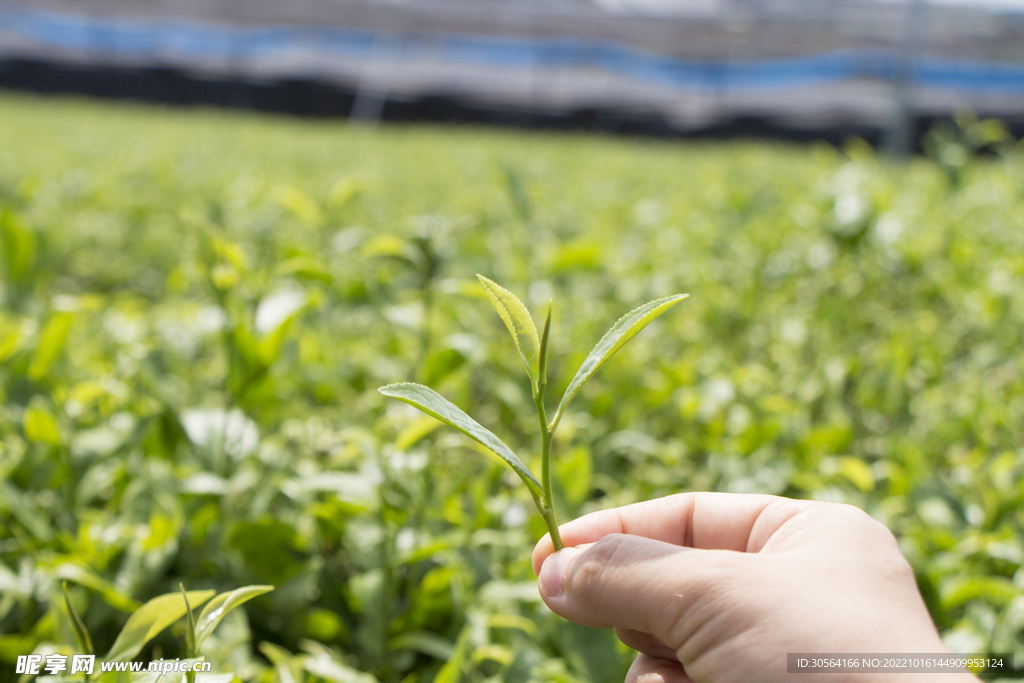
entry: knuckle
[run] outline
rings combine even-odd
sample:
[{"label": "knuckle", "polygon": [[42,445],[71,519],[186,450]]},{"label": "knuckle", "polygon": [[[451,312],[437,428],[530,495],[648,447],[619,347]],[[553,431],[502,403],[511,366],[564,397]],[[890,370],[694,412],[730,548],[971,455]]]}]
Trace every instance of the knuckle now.
[{"label": "knuckle", "polygon": [[827,503],[821,503],[822,508],[835,524],[850,533],[847,538],[851,540],[855,539],[869,545],[876,551],[881,551],[893,553],[902,557],[895,537],[891,530],[883,523],[873,517],[861,508],[849,504]]},{"label": "knuckle", "polygon": [[878,522],[862,509],[853,505],[841,503],[819,503],[830,517],[834,518],[836,521],[855,528],[876,530],[877,527],[886,528]]},{"label": "knuckle", "polygon": [[815,504],[824,512],[839,519],[850,521],[857,521],[862,519],[868,517],[864,511],[856,506],[844,503],[820,502]]},{"label": "knuckle", "polygon": [[567,578],[567,590],[583,600],[601,593],[605,583],[608,568],[614,565],[615,559],[619,553],[625,539],[624,535],[614,534],[602,538],[578,557],[571,569],[570,574]]}]

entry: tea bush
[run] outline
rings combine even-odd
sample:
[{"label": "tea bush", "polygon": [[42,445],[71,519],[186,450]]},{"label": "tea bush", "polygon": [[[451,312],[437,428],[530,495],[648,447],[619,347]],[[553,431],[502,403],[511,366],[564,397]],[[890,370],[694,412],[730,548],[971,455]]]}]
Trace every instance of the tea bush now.
[{"label": "tea bush", "polygon": [[[933,158],[889,164],[864,146],[697,143],[406,126],[372,130],[338,123],[4,95],[0,100],[0,678],[13,681],[16,655],[75,644],[61,583],[101,654],[108,651],[130,612],[157,594],[276,585],[229,614],[200,650],[220,670],[250,682],[620,682],[631,656],[610,634],[556,619],[539,601],[528,555],[545,527],[515,475],[470,440],[374,390],[393,381],[427,383],[508,442],[528,466],[539,472],[532,387],[474,275],[480,272],[519,293],[535,315],[555,300],[548,382],[559,393],[611,321],[645,301],[684,291],[691,299],[632,341],[582,390],[560,423],[553,466],[558,519],[685,490],[761,492],[854,503],[895,531],[948,646],[955,652],[1013,652],[1024,667],[1024,157],[992,124],[965,123],[929,137]],[[136,658],[184,657],[184,620],[177,621]]]}]

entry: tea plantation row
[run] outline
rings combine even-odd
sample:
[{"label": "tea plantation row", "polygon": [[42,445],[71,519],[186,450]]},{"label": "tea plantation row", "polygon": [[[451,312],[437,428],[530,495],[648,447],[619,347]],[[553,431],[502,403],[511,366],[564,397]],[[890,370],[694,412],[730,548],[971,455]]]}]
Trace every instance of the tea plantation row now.
[{"label": "tea plantation row", "polygon": [[[467,439],[374,391],[389,382],[415,380],[433,386],[535,464],[539,444],[530,390],[511,341],[474,277],[479,272],[516,292],[538,317],[553,299],[551,389],[556,397],[604,330],[635,305],[679,291],[691,294],[602,368],[573,403],[554,442],[560,518],[685,490],[760,492],[854,503],[891,526],[912,564],[932,614],[954,652],[1013,652],[1024,663],[1024,157],[992,124],[970,123],[932,136],[932,157],[891,164],[863,146],[690,143],[421,127],[360,128],[342,124],[3,95],[0,109],[0,679],[14,681],[14,659],[37,648],[76,642],[59,587],[64,580],[99,653],[107,652],[130,612],[150,597],[173,591],[271,584],[277,588],[230,613],[202,648],[215,670],[266,683],[303,681],[438,683],[621,681],[631,656],[608,632],[576,627],[553,616],[539,601],[528,555],[544,528],[514,475]],[[140,658],[182,656],[182,620],[152,640]]]}]

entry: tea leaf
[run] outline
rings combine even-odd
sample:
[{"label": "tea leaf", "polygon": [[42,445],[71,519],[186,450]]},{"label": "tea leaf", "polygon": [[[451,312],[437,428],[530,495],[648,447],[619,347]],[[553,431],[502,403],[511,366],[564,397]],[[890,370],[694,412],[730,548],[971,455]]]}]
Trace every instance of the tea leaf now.
[{"label": "tea leaf", "polygon": [[187,649],[189,657],[194,657],[197,651],[196,634],[196,627],[192,612],[192,609],[186,592],[183,583],[179,583],[179,587],[185,603],[187,624],[186,625]]},{"label": "tea leaf", "polygon": [[408,449],[430,434],[441,426],[435,419],[425,416],[413,422],[407,426],[400,432],[395,441],[395,447],[399,450],[403,451]]},{"label": "tea leaf", "polygon": [[291,187],[279,187],[273,193],[273,200],[300,220],[313,226],[320,226],[323,222],[323,215],[319,206],[314,200],[297,188]]},{"label": "tea leaf", "polygon": [[274,363],[280,356],[282,345],[287,335],[295,320],[301,316],[302,312],[302,308],[300,307],[277,325],[274,329],[258,342],[258,347],[259,357],[262,363],[268,367]]},{"label": "tea leaf", "polygon": [[67,563],[56,566],[53,577],[66,581],[71,581],[95,591],[110,605],[115,608],[127,612],[133,612],[141,606],[138,602],[123,594],[110,583],[98,576],[90,570],[74,564]]},{"label": "tea leaf", "polygon": [[939,586],[939,597],[944,605],[949,608],[959,606],[971,600],[983,598],[998,606],[1003,606],[1020,595],[1020,590],[1011,579],[1001,576],[990,576],[975,574],[949,577]]},{"label": "tea leaf", "polygon": [[510,332],[534,386],[538,383],[540,375],[540,342],[535,325],[525,305],[511,293],[478,273],[477,277],[485,289],[489,299]]},{"label": "tea leaf", "polygon": [[552,312],[552,303],[549,299],[549,302],[540,339],[539,356],[539,382],[546,385],[547,371],[548,344]]},{"label": "tea leaf", "polygon": [[453,404],[428,387],[413,383],[398,383],[379,388],[378,391],[383,395],[395,398],[411,405],[465,434],[493,452],[513,468],[534,494],[541,495],[542,490],[539,482],[533,474],[503,442]]},{"label": "tea leaf", "polygon": [[315,677],[333,683],[378,683],[378,679],[371,674],[356,669],[345,664],[337,658],[332,656],[326,652],[302,656],[300,660],[304,669]]},{"label": "tea leaf", "polygon": [[69,596],[67,588],[67,581],[62,582],[62,591],[66,607],[70,616],[76,640],[80,651],[85,654],[93,654],[93,645],[88,631],[74,607]]},{"label": "tea leaf", "polygon": [[455,643],[452,654],[444,665],[439,671],[434,680],[434,683],[458,683],[462,678],[467,652],[470,646],[470,638],[472,625],[467,623],[463,628]]},{"label": "tea leaf", "polygon": [[28,371],[29,377],[34,380],[42,379],[47,373],[50,367],[64,348],[72,321],[72,314],[67,312],[57,312],[49,319],[41,331],[37,347],[33,355]]},{"label": "tea leaf", "polygon": [[202,643],[213,631],[220,622],[228,613],[248,600],[273,590],[274,586],[255,585],[244,587],[218,595],[205,606],[195,623],[195,648],[197,653]]},{"label": "tea leaf", "polygon": [[7,272],[11,280],[18,283],[24,282],[31,273],[36,254],[36,240],[34,235],[22,222],[19,216],[9,209],[0,211],[0,243]]},{"label": "tea leaf", "polygon": [[395,649],[408,649],[425,654],[441,661],[447,662],[452,656],[454,652],[454,645],[446,639],[433,633],[421,631],[403,633],[391,641],[390,648]]},{"label": "tea leaf", "polygon": [[55,446],[60,444],[60,432],[58,424],[54,416],[45,407],[31,406],[25,409],[23,420],[23,428],[27,439],[32,442],[44,443]]},{"label": "tea leaf", "polygon": [[329,285],[333,279],[328,269],[316,260],[308,256],[301,255],[292,257],[280,262],[275,268],[276,274],[280,277],[294,276],[311,280],[315,280]]},{"label": "tea leaf", "polygon": [[0,479],[0,509],[6,512],[19,522],[35,537],[41,541],[47,542],[52,539],[53,533],[49,525],[49,517],[42,512],[35,501],[35,497],[27,494],[18,487],[1,478]]},{"label": "tea leaf", "polygon": [[272,643],[264,641],[259,644],[259,650],[273,665],[281,683],[296,683],[305,679],[302,675],[302,658],[294,655],[286,649]]},{"label": "tea leaf", "polygon": [[616,351],[651,322],[677,303],[690,295],[679,294],[649,302],[626,314],[603,336],[582,364],[563,395],[551,424],[551,432],[556,428],[566,408],[584,384]]},{"label": "tea leaf", "polygon": [[[109,661],[121,661],[130,659],[140,652],[147,642],[186,613],[186,604],[181,593],[170,593],[152,599],[131,615],[105,658]],[[190,603],[197,605],[204,603],[214,595],[215,591],[211,590],[191,591],[187,593]]]},{"label": "tea leaf", "polygon": [[21,331],[14,329],[7,333],[0,343],[0,363],[12,356],[19,348],[22,336]]}]

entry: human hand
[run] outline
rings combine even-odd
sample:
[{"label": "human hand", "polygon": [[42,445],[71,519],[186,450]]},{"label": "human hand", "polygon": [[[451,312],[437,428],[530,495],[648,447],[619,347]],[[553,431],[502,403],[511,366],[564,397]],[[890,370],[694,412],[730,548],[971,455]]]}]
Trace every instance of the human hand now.
[{"label": "human hand", "polygon": [[[888,529],[856,507],[760,495],[688,493],[590,514],[559,527],[565,548],[556,554],[547,535],[537,544],[532,557],[543,600],[555,613],[583,625],[614,628],[620,640],[640,652],[629,672],[626,683],[714,683],[793,680],[787,673],[787,653],[946,653],[917,588],[913,573]],[[821,674],[821,680],[883,682],[921,679],[918,674]],[[970,673],[928,674],[928,681],[978,681]],[[806,683],[819,679],[817,674],[801,674],[795,678]]]}]

